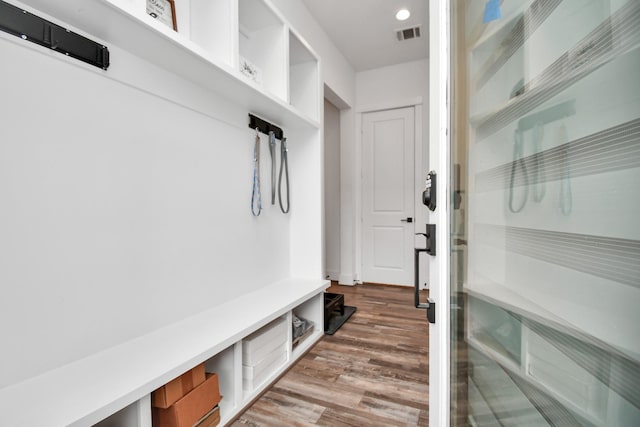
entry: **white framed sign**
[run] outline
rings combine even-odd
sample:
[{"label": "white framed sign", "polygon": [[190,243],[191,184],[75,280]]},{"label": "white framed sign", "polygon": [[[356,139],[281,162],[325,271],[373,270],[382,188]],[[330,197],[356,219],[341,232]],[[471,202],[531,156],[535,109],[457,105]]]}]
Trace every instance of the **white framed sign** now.
[{"label": "white framed sign", "polygon": [[146,0],[146,13],[168,26],[177,32],[177,25],[175,8],[175,4],[174,0]]}]

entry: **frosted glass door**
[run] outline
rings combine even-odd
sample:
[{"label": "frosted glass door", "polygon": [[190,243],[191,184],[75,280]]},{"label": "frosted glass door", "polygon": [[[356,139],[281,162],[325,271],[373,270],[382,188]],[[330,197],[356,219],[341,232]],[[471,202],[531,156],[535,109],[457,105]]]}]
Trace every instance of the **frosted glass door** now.
[{"label": "frosted glass door", "polygon": [[451,2],[452,83],[451,214],[451,425],[569,425],[625,426],[640,425],[640,0],[472,0]]}]

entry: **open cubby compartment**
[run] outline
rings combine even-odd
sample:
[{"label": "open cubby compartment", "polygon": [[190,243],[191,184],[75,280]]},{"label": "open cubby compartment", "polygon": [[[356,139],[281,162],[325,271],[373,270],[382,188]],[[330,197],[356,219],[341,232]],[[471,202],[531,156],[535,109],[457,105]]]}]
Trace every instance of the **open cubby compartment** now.
[{"label": "open cubby compartment", "polygon": [[303,114],[314,120],[319,120],[319,69],[318,60],[316,56],[305,43],[291,29],[289,32],[289,88],[290,104]]},{"label": "open cubby compartment", "polygon": [[129,405],[94,425],[96,427],[152,427],[151,404],[151,395],[147,394],[141,399]]},{"label": "open cubby compartment", "polygon": [[[237,16],[231,0],[174,0],[176,13],[177,35],[190,40],[202,50],[204,54],[214,60],[225,63],[229,66],[233,66],[233,55]],[[146,15],[146,6],[147,0],[129,0],[129,4],[134,5],[135,10]],[[110,0],[117,3],[125,0]]]},{"label": "open cubby compartment", "polygon": [[309,349],[310,345],[316,342],[318,337],[324,334],[324,293],[319,293],[291,310],[295,315],[310,321],[313,325],[313,330],[301,340],[297,344],[293,351],[293,357],[296,358]]},{"label": "open cubby compartment", "polygon": [[241,342],[237,342],[212,357],[205,362],[205,371],[208,373],[215,373],[218,375],[221,398],[220,405],[221,426],[226,423],[242,404],[241,381],[240,373],[242,350]]},{"label": "open cubby compartment", "polygon": [[288,101],[287,84],[287,75],[285,51],[286,42],[284,22],[270,7],[261,0],[239,0],[238,6],[239,24],[239,54],[238,69],[241,75],[248,81],[267,92],[285,101]]},{"label": "open cubby compartment", "polygon": [[102,0],[116,6],[158,30],[169,35],[185,47],[194,51],[215,63],[223,63],[231,68],[234,64],[234,57],[236,36],[237,11],[232,0],[174,0],[177,29],[175,33],[171,27],[153,18],[146,13],[147,0]]},{"label": "open cubby compartment", "polygon": [[[232,67],[234,66],[234,58],[236,34],[237,12],[232,1],[226,0],[176,0],[176,8],[180,4],[184,3],[188,6],[190,1],[189,20],[189,38],[195,43],[216,58]],[[179,32],[181,23],[179,20],[178,24]]]},{"label": "open cubby compartment", "polygon": [[482,345],[485,349],[489,349],[493,355],[501,360],[514,366],[520,367],[522,358],[522,325],[519,320],[504,309],[496,305],[475,297],[468,297],[469,315],[467,319],[467,325],[468,337],[470,341],[474,341]]}]

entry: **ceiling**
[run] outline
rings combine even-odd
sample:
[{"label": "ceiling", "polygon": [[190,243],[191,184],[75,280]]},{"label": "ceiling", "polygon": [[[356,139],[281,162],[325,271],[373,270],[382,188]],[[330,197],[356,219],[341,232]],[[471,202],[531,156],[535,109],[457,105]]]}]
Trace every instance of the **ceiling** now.
[{"label": "ceiling", "polygon": [[[427,58],[428,54],[428,33],[427,0],[302,0],[309,10],[356,71],[360,71]],[[420,25],[421,37],[399,42],[396,36],[396,30]],[[396,12],[402,8],[407,8],[411,13],[411,17],[403,22],[395,19]]]}]

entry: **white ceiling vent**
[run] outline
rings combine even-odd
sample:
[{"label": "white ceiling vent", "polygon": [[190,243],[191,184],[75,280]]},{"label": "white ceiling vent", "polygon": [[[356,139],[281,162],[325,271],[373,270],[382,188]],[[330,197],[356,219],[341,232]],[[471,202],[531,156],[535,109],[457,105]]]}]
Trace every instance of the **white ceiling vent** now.
[{"label": "white ceiling vent", "polygon": [[404,29],[397,30],[396,33],[398,41],[401,41],[408,40],[421,37],[421,33],[420,26],[415,26],[417,27],[412,27]]}]

